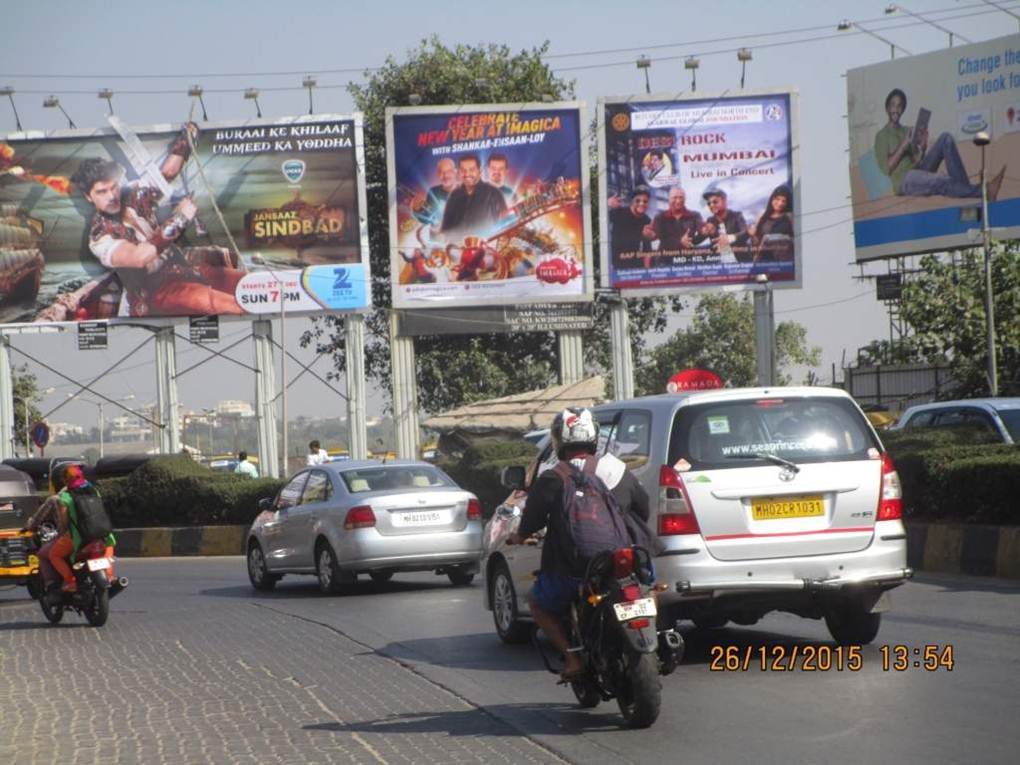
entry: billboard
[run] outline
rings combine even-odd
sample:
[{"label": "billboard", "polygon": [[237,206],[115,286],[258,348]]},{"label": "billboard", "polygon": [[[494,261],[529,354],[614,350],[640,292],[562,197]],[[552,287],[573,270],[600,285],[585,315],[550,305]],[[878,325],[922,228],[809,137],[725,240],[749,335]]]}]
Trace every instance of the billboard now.
[{"label": "billboard", "polygon": [[847,73],[850,167],[856,258],[861,261],[970,246],[979,241],[981,194],[981,150],[972,142],[977,132],[986,132],[991,140],[985,151],[990,208],[989,222],[998,238],[1020,237],[1020,173],[1017,169],[1020,152],[1020,34],[961,46],[851,70]]},{"label": "billboard", "polygon": [[[367,233],[364,222],[363,148],[360,116],[318,115],[311,117],[130,128],[111,116],[109,129],[19,133],[0,138],[0,323],[146,319],[198,315],[251,316],[279,313],[282,300],[288,312],[356,310],[370,305]],[[210,199],[214,197],[226,228]]]},{"label": "billboard", "polygon": [[705,287],[751,285],[764,273],[775,286],[800,286],[799,187],[796,93],[786,91],[691,98],[631,97],[599,100],[598,131],[600,146],[600,202],[601,284],[627,295],[645,296]]},{"label": "billboard", "polygon": [[386,116],[389,189],[392,301],[397,308],[538,303],[591,300],[593,292],[589,232],[590,228],[587,157],[582,139],[583,109],[575,102],[532,104],[428,107],[388,109]]}]

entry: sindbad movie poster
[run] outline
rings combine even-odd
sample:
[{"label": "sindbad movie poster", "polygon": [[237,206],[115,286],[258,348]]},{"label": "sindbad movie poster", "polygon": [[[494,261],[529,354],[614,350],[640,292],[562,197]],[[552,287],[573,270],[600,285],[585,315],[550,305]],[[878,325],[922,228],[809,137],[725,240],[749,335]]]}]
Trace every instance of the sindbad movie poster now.
[{"label": "sindbad movie poster", "polygon": [[363,148],[360,116],[320,115],[229,123],[185,123],[134,129],[111,116],[105,129],[17,133],[0,138],[0,323],[67,322],[181,317],[200,315],[245,316],[289,312],[361,310],[370,303],[367,237],[364,222]]},{"label": "sindbad movie poster", "polygon": [[793,91],[675,99],[636,97],[601,100],[599,109],[602,284],[633,296],[663,294],[688,289],[718,286],[753,286],[763,275],[777,287],[800,285],[799,188],[796,95]]},{"label": "sindbad movie poster", "polygon": [[509,304],[592,299],[587,193],[587,166],[581,138],[582,109],[573,103],[387,109],[387,150],[389,166],[392,301],[396,307]]}]

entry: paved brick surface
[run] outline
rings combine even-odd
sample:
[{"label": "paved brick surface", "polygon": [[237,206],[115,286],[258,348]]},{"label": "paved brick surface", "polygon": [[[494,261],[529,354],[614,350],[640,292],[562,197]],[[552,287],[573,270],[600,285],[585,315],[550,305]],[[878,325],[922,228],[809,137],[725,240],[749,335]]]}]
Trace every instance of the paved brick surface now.
[{"label": "paved brick surface", "polygon": [[110,621],[101,630],[88,627],[80,617],[68,613],[58,628],[47,625],[36,603],[11,601],[9,591],[0,606],[0,763],[146,763],[511,763],[562,762],[556,756],[497,719],[407,667],[320,623],[287,614],[269,602],[142,595],[130,591],[113,602]]}]

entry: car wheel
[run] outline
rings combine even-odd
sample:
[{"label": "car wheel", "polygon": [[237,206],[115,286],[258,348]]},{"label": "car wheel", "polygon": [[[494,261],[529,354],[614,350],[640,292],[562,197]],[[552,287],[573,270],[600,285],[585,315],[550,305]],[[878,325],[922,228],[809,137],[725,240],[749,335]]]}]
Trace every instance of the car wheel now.
[{"label": "car wheel", "polygon": [[516,593],[508,567],[504,562],[499,562],[496,566],[490,579],[490,601],[492,605],[494,623],[498,635],[503,642],[509,644],[520,644],[527,643],[530,639],[531,625],[521,620],[518,613]]},{"label": "car wheel", "polygon": [[350,576],[346,577],[338,565],[335,552],[328,542],[322,540],[318,547],[316,557],[316,570],[320,591],[326,594],[336,594],[341,591],[343,584],[350,581]]},{"label": "car wheel", "polygon": [[466,586],[471,584],[475,576],[476,575],[460,567],[455,567],[447,570],[447,575],[451,583],[456,586]]},{"label": "car wheel", "polygon": [[258,543],[253,541],[249,546],[247,557],[247,569],[250,582],[254,589],[261,591],[272,591],[280,576],[269,574],[263,550]]},{"label": "car wheel", "polygon": [[855,600],[838,603],[828,610],[825,616],[825,621],[828,629],[834,640],[841,645],[864,645],[869,644],[876,638],[881,622],[881,613],[872,613],[865,608],[862,602]]},{"label": "car wheel", "polygon": [[376,571],[370,571],[369,575],[373,582],[382,583],[390,581],[393,577],[395,572],[392,570],[378,570]]}]

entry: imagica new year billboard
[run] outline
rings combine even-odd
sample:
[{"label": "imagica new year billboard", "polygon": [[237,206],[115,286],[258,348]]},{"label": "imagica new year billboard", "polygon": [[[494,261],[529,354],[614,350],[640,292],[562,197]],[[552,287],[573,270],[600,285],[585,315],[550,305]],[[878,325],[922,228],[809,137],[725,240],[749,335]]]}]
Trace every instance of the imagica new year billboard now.
[{"label": "imagica new year billboard", "polygon": [[589,237],[588,170],[582,137],[583,111],[577,103],[531,104],[387,109],[387,153],[389,169],[392,302],[397,307],[511,304],[591,300],[593,287]]},{"label": "imagica new year billboard", "polygon": [[799,197],[796,96],[789,91],[728,96],[669,99],[634,97],[599,100],[601,284],[631,295],[663,294],[691,288],[725,285],[751,285],[764,273],[775,286],[800,286]]},{"label": "imagica new year billboard", "polygon": [[[16,133],[0,139],[0,323],[77,321],[211,315],[279,314],[283,298],[286,312],[357,310],[370,305],[367,235],[364,223],[363,151],[360,116],[318,115],[307,117],[226,124],[130,128],[111,116],[111,130]],[[209,197],[213,196],[226,224],[226,231]]]},{"label": "imagica new year billboard", "polygon": [[980,243],[981,149],[973,142],[978,133],[986,133],[990,141],[985,148],[990,223],[996,238],[1020,238],[1020,35],[1015,34],[989,41],[946,49],[850,70],[847,75],[851,184],[856,252],[859,261],[970,246]]}]

